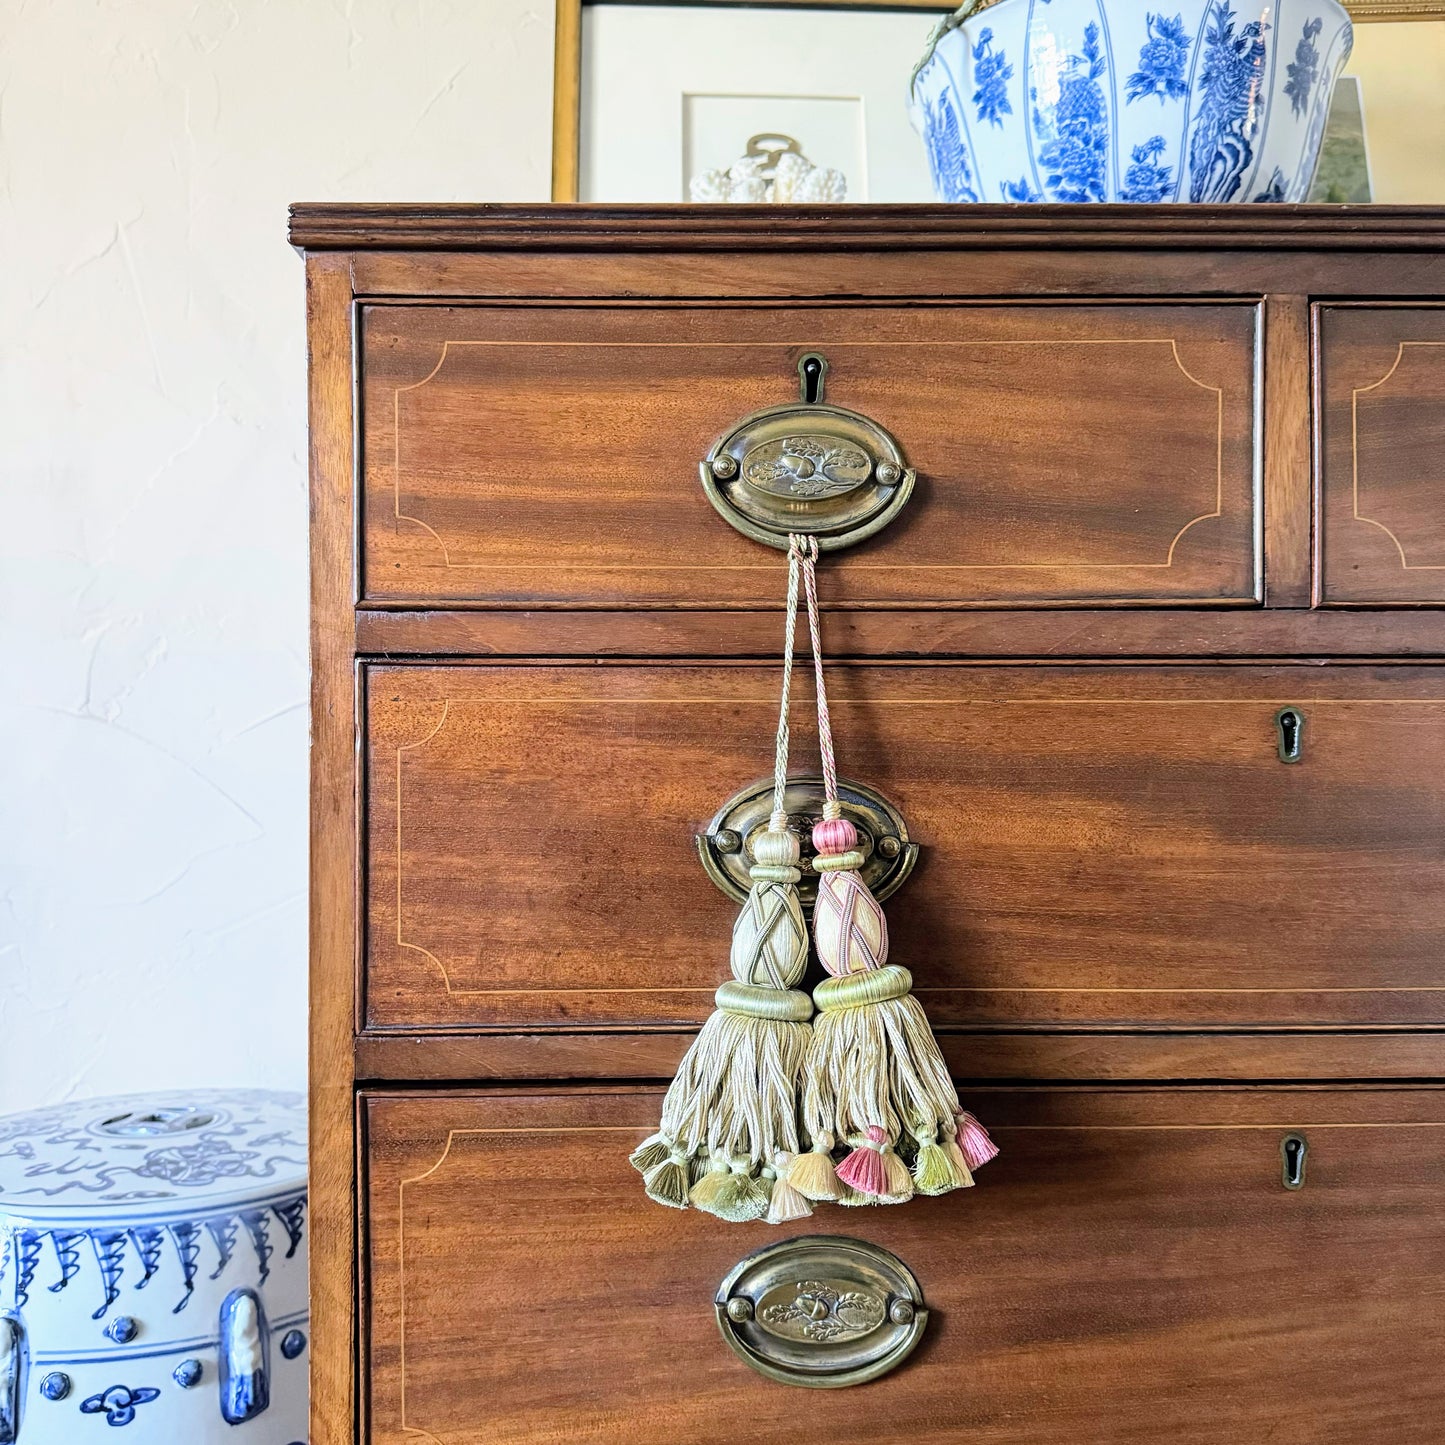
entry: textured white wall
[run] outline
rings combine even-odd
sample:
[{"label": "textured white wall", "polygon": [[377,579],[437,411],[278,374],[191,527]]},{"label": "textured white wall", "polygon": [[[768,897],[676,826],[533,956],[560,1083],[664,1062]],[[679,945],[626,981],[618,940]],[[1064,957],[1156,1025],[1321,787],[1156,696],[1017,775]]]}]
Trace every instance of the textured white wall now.
[{"label": "textured white wall", "polygon": [[542,200],[549,175],[552,5],[540,0],[0,0],[0,1112],[87,1093],[201,1083],[300,1085],[305,1072],[306,522],[302,264],[284,242],[285,205],[292,200]]}]

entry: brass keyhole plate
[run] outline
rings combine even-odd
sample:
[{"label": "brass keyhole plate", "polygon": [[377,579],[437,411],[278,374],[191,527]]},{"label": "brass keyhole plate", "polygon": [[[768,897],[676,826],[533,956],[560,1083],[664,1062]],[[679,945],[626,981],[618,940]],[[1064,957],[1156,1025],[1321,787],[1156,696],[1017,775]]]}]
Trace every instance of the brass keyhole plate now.
[{"label": "brass keyhole plate", "polygon": [[890,522],[910,497],[916,480],[891,434],[865,416],[825,403],[799,402],[758,411],[740,421],[714,444],[701,465],[701,483],[712,505],[733,527],[754,540],[785,551],[790,533],[813,535],[821,551],[841,549],[873,535]]},{"label": "brass keyhole plate", "polygon": [[809,1388],[837,1388],[864,1383],[890,1372],[915,1348],[929,1317],[918,1282],[906,1265],[891,1253],[862,1240],[834,1236],[805,1236],[769,1245],[740,1261],[721,1283],[714,1300],[719,1327],[728,1346],[754,1370],[780,1383]]},{"label": "brass keyhole plate", "polygon": [[[751,885],[752,843],[768,826],[772,804],[772,780],[766,777],[746,786],[726,801],[697,838],[698,853],[706,873],[722,891],[739,903],[746,899]],[[880,901],[892,895],[910,875],[918,859],[918,845],[910,840],[905,820],[895,806],[874,789],[840,778],[839,793],[843,816],[856,826],[865,860],[860,874]],[[805,908],[816,899],[818,874],[812,870],[811,828],[822,816],[825,793],[822,777],[790,777],[784,796],[791,829],[800,837],[802,878],[797,889]]]}]

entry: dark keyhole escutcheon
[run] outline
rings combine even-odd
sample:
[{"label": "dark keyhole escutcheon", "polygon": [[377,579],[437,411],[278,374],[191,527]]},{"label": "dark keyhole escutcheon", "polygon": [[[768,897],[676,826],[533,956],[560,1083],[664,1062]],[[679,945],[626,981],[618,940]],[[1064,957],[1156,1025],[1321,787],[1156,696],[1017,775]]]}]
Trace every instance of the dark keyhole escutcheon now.
[{"label": "dark keyhole escutcheon", "polygon": [[1305,721],[1303,713],[1297,707],[1287,706],[1280,709],[1275,716],[1278,756],[1282,763],[1299,763],[1302,759],[1303,734]]},{"label": "dark keyhole escutcheon", "polygon": [[1283,1187],[1288,1190],[1298,1190],[1304,1187],[1307,1150],[1307,1139],[1300,1133],[1289,1133],[1281,1140],[1282,1181]]},{"label": "dark keyhole escutcheon", "polygon": [[824,400],[828,363],[825,357],[817,353],[807,353],[799,360],[798,369],[800,380],[800,395],[803,402],[810,405],[822,404]]}]

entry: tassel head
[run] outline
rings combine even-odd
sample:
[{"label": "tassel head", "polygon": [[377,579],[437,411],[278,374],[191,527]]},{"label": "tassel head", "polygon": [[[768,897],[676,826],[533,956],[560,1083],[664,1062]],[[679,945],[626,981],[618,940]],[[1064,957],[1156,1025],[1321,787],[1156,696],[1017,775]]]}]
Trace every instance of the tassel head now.
[{"label": "tassel head", "polygon": [[690,1181],[687,1158],[679,1151],[674,1150],[670,1156],[657,1164],[644,1175],[644,1188],[648,1196],[656,1202],[665,1206],[682,1209],[687,1207]]},{"label": "tassel head", "polygon": [[665,1096],[660,1130],[636,1149],[632,1157],[650,1197],[670,1207],[697,1207],[729,1221],[761,1218],[770,1208],[770,1190],[759,1176],[779,1152],[794,1153],[800,1148],[797,1105],[799,1079],[810,1036],[811,999],[791,986],[802,978],[808,955],[807,931],[796,892],[798,840],[786,827],[786,815],[776,815],[754,844],[753,886],[736,923],[731,956],[733,976],[716,990],[716,1007],[687,1052]]},{"label": "tassel head", "polygon": [[[843,1202],[900,1202],[915,1194],[940,1194],[972,1184],[970,1170],[954,1141],[958,1097],[921,1005],[911,995],[912,978],[906,969],[886,963],[887,939],[881,909],[854,867],[827,867],[820,857],[821,880],[814,924],[819,955],[831,975],[813,990],[818,1012],[804,1069],[803,1124],[808,1137],[845,1138],[858,1144],[837,1166],[837,1177],[853,1197]],[[814,832],[834,847],[849,842],[840,819],[825,819]],[[894,1146],[905,1135],[918,1142],[911,1170]]]},{"label": "tassel head", "polygon": [[740,983],[777,989],[792,989],[804,975],[808,958],[807,929],[795,885],[801,875],[797,865],[800,853],[798,838],[784,827],[770,828],[757,836],[752,845],[755,863],[750,871],[753,879],[751,890],[734,923],[730,961],[734,978]]},{"label": "tassel head", "polygon": [[913,1196],[915,1189],[913,1177],[907,1165],[890,1144],[884,1151],[882,1156],[885,1168],[886,1191],[881,1200],[886,1203],[904,1203]]},{"label": "tassel head", "polygon": [[659,1132],[651,1136],[638,1146],[629,1157],[629,1163],[644,1175],[669,1158],[671,1151],[668,1143]]},{"label": "tassel head", "polygon": [[915,1186],[918,1193],[933,1196],[972,1186],[974,1181],[965,1161],[951,1134],[942,1145],[938,1142],[936,1129],[919,1129],[917,1134],[918,1148],[913,1171]]},{"label": "tassel head", "polygon": [[818,854],[829,856],[845,853],[857,847],[860,838],[853,823],[845,818],[824,817],[814,825],[811,836],[815,850]]},{"label": "tassel head", "polygon": [[814,865],[821,870],[814,912],[814,938],[819,961],[829,974],[838,977],[875,969],[887,963],[888,939],[886,921],[882,908],[855,869],[828,869],[826,855],[819,854]]}]

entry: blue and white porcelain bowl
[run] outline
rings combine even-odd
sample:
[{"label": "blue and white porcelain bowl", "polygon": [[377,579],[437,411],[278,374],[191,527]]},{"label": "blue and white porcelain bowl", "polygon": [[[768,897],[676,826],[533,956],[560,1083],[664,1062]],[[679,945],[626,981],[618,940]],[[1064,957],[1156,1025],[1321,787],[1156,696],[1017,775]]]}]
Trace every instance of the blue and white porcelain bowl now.
[{"label": "blue and white porcelain bowl", "polygon": [[1312,181],[1335,82],[1351,50],[1352,26],[1346,10],[1334,0],[1003,0],[962,18],[952,17],[916,73],[911,94],[912,119],[927,147],[936,197],[945,202],[1293,202],[1305,200]]},{"label": "blue and white porcelain bowl", "polygon": [[62,1106],[0,1119],[0,1445],[72,1445],[116,1439],[140,1445],[305,1445],[307,1424],[306,1114],[302,1096],[257,1090],[131,1096]]}]

